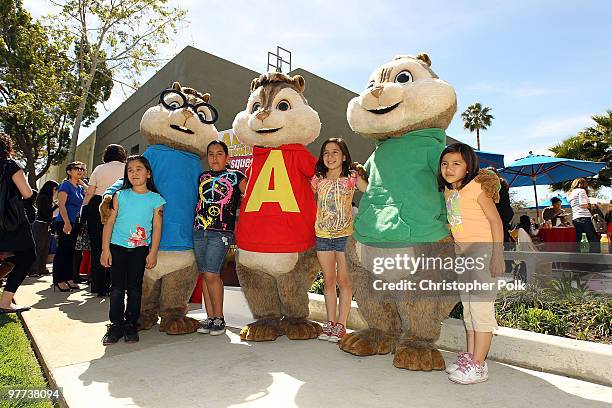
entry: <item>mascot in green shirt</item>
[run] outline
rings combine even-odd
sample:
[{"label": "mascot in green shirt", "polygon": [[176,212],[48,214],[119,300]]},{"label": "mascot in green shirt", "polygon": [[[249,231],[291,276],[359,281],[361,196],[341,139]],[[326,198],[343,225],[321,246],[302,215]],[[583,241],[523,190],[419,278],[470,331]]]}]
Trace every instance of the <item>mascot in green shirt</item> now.
[{"label": "mascot in green shirt", "polygon": [[[351,128],[362,136],[376,140],[378,145],[365,164],[369,179],[369,185],[361,200],[355,222],[355,244],[347,246],[347,256],[356,300],[369,328],[351,333],[344,337],[340,345],[342,350],[360,356],[394,353],[394,365],[399,368],[425,371],[445,369],[445,361],[435,345],[441,331],[441,324],[459,299],[454,291],[419,290],[419,282],[454,281],[454,271],[442,268],[439,262],[426,265],[427,258],[451,259],[454,255],[452,239],[447,228],[446,209],[443,195],[438,190],[437,178],[440,155],[446,144],[446,131],[456,111],[456,96],[452,86],[438,78],[431,68],[431,60],[425,53],[417,56],[399,56],[373,71],[365,90],[349,102],[346,115]],[[411,281],[416,287],[399,290],[384,290],[390,282],[396,284]]]}]

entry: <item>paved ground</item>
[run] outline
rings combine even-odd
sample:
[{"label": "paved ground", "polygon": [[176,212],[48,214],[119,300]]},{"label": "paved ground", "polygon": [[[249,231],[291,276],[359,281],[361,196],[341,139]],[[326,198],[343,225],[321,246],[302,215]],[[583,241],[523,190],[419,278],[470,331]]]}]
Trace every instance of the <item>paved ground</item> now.
[{"label": "paved ground", "polygon": [[[141,343],[131,344],[120,343],[106,348],[101,344],[108,313],[108,298],[101,299],[82,291],[70,293],[52,292],[50,276],[38,279],[28,278],[16,295],[18,303],[33,305],[33,310],[22,314],[54,378],[62,389],[64,397],[70,407],[345,407],[499,407],[559,406],[564,407],[610,407],[612,403],[612,388],[586,382],[490,362],[490,381],[474,386],[461,386],[450,383],[443,372],[417,373],[393,368],[391,355],[360,358],[342,352],[333,344],[320,341],[290,341],[284,337],[270,343],[248,343],[240,341],[237,329],[232,329],[222,336],[201,335],[169,336],[154,329],[141,333]],[[444,353],[448,363],[455,359],[452,353]],[[232,318],[229,323],[240,327],[239,319]]]}]

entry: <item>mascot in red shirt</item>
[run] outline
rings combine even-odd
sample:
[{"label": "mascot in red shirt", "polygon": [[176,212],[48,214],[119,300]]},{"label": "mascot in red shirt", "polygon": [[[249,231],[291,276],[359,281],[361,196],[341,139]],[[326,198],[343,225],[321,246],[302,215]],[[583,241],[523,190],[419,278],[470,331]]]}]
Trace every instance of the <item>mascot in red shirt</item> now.
[{"label": "mascot in red shirt", "polygon": [[314,249],[315,243],[314,225],[316,214],[316,202],[309,182],[314,174],[316,159],[305,147],[318,137],[321,125],[318,113],[309,106],[303,94],[306,81],[299,75],[291,77],[281,73],[267,73],[253,80],[246,109],[238,114],[233,123],[233,132],[242,143],[253,147],[253,162],[247,171],[248,185],[241,205],[236,234],[238,249],[237,274],[249,306],[256,320],[243,328],[240,334],[242,340],[271,341],[284,334],[291,339],[315,339],[322,331],[318,324],[308,320],[308,292],[319,268]]}]

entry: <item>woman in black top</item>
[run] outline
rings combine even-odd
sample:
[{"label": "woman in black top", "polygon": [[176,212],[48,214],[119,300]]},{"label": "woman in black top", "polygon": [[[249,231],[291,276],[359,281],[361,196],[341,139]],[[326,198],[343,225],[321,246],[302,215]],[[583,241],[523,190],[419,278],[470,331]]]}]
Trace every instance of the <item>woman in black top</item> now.
[{"label": "woman in black top", "polygon": [[[0,298],[0,314],[25,311],[30,307],[23,307],[12,304],[14,294],[23,281],[36,256],[35,246],[30,225],[25,215],[25,210],[21,208],[23,221],[19,225],[15,231],[5,232],[0,232],[0,253],[13,253],[12,262],[14,266],[9,274],[4,290]],[[25,201],[33,195],[32,190],[28,183],[23,170],[19,164],[11,158],[12,146],[10,136],[0,132],[0,172],[2,176],[1,183],[7,183],[9,197],[22,197]]]},{"label": "woman in black top", "polygon": [[53,202],[53,198],[58,185],[57,181],[49,180],[43,184],[36,200],[37,213],[36,220],[32,225],[32,229],[36,247],[37,256],[35,261],[31,268],[30,275],[34,275],[38,276],[50,273],[46,268],[46,262],[49,251],[50,231],[49,231],[54,209],[58,207]]}]

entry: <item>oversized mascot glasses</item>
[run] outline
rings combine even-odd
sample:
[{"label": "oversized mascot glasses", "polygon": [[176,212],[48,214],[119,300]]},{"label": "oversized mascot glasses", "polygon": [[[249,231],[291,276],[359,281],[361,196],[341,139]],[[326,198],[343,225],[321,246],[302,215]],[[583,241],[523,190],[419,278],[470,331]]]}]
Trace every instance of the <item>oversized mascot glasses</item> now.
[{"label": "oversized mascot glasses", "polygon": [[214,106],[206,102],[201,102],[194,105],[190,103],[185,95],[181,91],[173,89],[166,89],[161,93],[159,102],[168,110],[175,110],[189,107],[198,117],[202,123],[208,124],[212,124],[216,122],[218,118],[218,113]]}]

